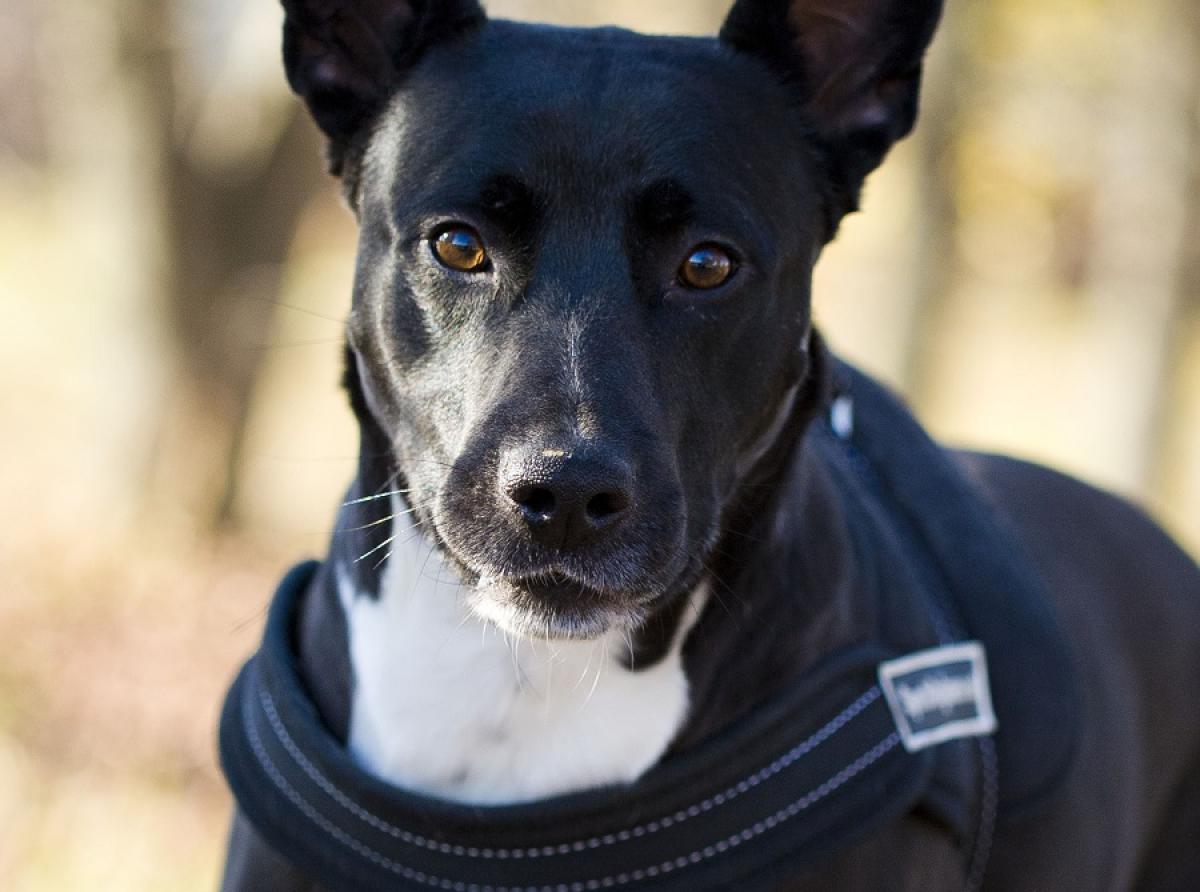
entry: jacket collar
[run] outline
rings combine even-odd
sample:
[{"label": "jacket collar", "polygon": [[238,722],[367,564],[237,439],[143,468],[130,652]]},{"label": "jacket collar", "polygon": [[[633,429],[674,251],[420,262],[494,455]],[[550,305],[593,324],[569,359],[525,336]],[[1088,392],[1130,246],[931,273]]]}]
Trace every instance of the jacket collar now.
[{"label": "jacket collar", "polygon": [[220,741],[223,766],[241,809],[271,845],[332,889],[436,889],[523,892],[617,888],[693,889],[722,887],[736,879],[793,870],[911,809],[927,785],[934,767],[933,751],[906,752],[878,683],[877,666],[890,653],[871,643],[847,649],[821,664],[784,695],[700,748],[665,761],[633,784],[512,806],[481,807],[451,803],[399,790],[365,773],[323,725],[298,673],[292,644],[293,618],[317,565],[299,565],[284,579],[273,602],[262,647],[241,672],[228,695],[222,717]]}]

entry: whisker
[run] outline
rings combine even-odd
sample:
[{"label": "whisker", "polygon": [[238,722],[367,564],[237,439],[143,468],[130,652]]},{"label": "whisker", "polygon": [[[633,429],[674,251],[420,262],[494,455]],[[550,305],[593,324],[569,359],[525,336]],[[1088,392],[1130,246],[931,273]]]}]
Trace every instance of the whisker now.
[{"label": "whisker", "polygon": [[723,534],[730,534],[757,544],[764,544],[769,540],[756,536],[731,528],[727,528],[722,531]]},{"label": "whisker", "polygon": [[347,507],[397,495],[403,495],[407,494],[411,491],[407,489],[399,489],[351,500],[343,503],[341,507]]},{"label": "whisker", "polygon": [[509,651],[516,684],[518,691],[523,692],[527,679],[521,665],[519,655],[520,637],[511,635],[505,630],[501,630],[505,642]]},{"label": "whisker", "polygon": [[[739,605],[743,607],[747,605],[746,599],[731,587],[714,571],[712,567],[705,564],[704,566],[710,578],[723,588],[732,596]],[[710,587],[709,591],[728,616],[741,628],[745,617],[742,613],[735,614],[715,588]],[[752,614],[751,621],[757,625],[760,621],[757,614]]]},{"label": "whisker", "polygon": [[343,533],[360,531],[369,529],[389,522],[395,519],[399,515],[393,514],[383,518],[363,525],[346,528],[335,528],[335,532]]},{"label": "whisker", "polygon": [[[555,690],[553,678],[556,660],[553,648],[549,647],[550,655],[545,661],[546,669],[546,674],[544,682],[544,695],[542,699],[542,710],[544,718],[548,720],[550,715],[553,696]],[[531,648],[536,658],[536,645],[531,643]]]},{"label": "whisker", "polygon": [[471,620],[475,618],[475,615],[469,607],[468,609],[464,610],[462,618],[455,627],[454,631],[458,631]]},{"label": "whisker", "polygon": [[410,463],[420,462],[429,463],[453,470],[455,466],[453,463],[431,458],[410,457],[405,459],[405,463]]},{"label": "whisker", "polygon": [[230,631],[238,634],[253,624],[259,623],[268,613],[269,609],[269,605],[264,605],[255,611],[244,619],[236,623]]},{"label": "whisker", "polygon": [[[437,551],[437,544],[431,540],[429,543],[429,549],[418,573],[413,582],[414,590],[421,579],[428,579],[426,573],[429,562]],[[415,533],[407,539],[404,544],[413,540],[419,534]]]},{"label": "whisker", "polygon": [[592,642],[589,648],[587,661],[581,671],[580,675],[571,691],[577,690],[582,685],[590,670],[595,651],[596,642]]},{"label": "whisker", "polygon": [[422,506],[415,506],[402,511],[396,512],[380,519],[358,526],[343,528],[339,527],[334,529],[334,532],[345,533],[366,530],[384,524],[401,517],[413,514]]},{"label": "whisker", "polygon": [[309,316],[338,324],[340,326],[345,324],[346,320],[342,317],[337,317],[324,314],[314,310],[280,301],[281,300],[268,299],[269,302],[279,307],[301,313]]},{"label": "whisker", "polygon": [[246,345],[247,349],[268,350],[318,346],[326,346],[336,344],[340,345],[344,343],[344,338],[322,338],[317,339],[271,342],[260,342]]},{"label": "whisker", "polygon": [[[598,664],[591,686],[582,707],[586,707],[597,690],[601,677],[610,658],[609,647],[608,642],[604,642],[605,658]],[[590,655],[589,657],[589,666],[590,664]]]},{"label": "whisker", "polygon": [[264,463],[295,464],[343,463],[349,464],[355,461],[356,456],[352,455],[296,455],[256,454],[247,456],[248,461]]},{"label": "whisker", "polygon": [[388,546],[395,538],[395,536],[390,536],[378,545],[356,558],[354,563],[357,563]]},{"label": "whisker", "polygon": [[721,596],[719,592],[713,589],[712,594],[723,611],[732,619],[737,619],[726,601]]},{"label": "whisker", "polygon": [[343,507],[351,505],[361,504],[375,499],[393,497],[391,496],[402,495],[408,494],[403,490],[391,490],[388,488],[393,486],[401,474],[401,470],[397,469],[386,477],[374,494],[347,502],[343,503]]}]

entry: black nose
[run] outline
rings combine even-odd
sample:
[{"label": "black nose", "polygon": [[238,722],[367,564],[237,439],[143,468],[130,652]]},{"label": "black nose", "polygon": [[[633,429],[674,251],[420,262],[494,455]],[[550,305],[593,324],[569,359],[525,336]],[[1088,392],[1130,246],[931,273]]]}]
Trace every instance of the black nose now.
[{"label": "black nose", "polygon": [[502,493],[517,510],[519,517],[534,539],[546,545],[559,548],[572,548],[611,533],[628,514],[632,506],[632,472],[628,463],[611,454],[595,449],[571,451],[561,449],[520,447],[505,454],[501,461],[499,482]]}]

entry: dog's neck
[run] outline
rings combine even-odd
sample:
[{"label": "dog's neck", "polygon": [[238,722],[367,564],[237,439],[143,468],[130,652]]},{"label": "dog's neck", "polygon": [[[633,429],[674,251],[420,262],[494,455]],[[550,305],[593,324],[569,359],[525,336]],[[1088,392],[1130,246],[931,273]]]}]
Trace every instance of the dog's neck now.
[{"label": "dog's neck", "polygon": [[[636,778],[662,755],[685,718],[688,692],[679,647],[690,621],[678,630],[665,655],[650,668],[629,668],[629,635],[617,631],[595,641],[534,641],[514,639],[471,612],[468,590],[443,563],[441,555],[397,507],[390,554],[379,578],[379,592],[359,591],[343,555],[333,566],[334,582],[347,620],[349,659],[354,681],[346,742],[361,765],[387,781],[444,798],[474,802],[515,802]],[[703,585],[694,595],[686,615],[693,618],[705,600]]]}]

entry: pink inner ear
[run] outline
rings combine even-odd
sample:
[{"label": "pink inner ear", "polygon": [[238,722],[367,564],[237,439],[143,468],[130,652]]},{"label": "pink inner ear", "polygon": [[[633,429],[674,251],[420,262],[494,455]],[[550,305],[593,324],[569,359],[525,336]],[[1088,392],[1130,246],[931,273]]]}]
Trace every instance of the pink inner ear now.
[{"label": "pink inner ear", "polygon": [[314,44],[303,67],[305,79],[309,86],[309,97],[336,90],[341,94],[369,95],[373,88],[373,80],[343,56],[319,44]]},{"label": "pink inner ear", "polygon": [[822,2],[793,2],[788,13],[788,21],[802,54],[808,61],[814,84],[823,84],[841,70],[850,66],[862,53],[872,36],[872,23],[878,15],[878,3],[871,0],[826,0]]},{"label": "pink inner ear", "polygon": [[871,130],[888,128],[893,116],[891,108],[876,91],[862,98],[851,107],[844,111],[837,123],[842,130],[863,129]]},{"label": "pink inner ear", "polygon": [[880,70],[895,38],[888,33],[889,10],[897,0],[794,0],[788,11],[788,24],[793,30],[796,48],[804,63],[805,85],[809,92],[809,103],[839,130],[887,127],[897,99],[912,86],[911,78],[891,76]]},{"label": "pink inner ear", "polygon": [[344,73],[337,60],[331,54],[325,53],[313,57],[307,68],[307,77],[318,87],[323,88],[339,86],[339,81],[344,79]]},{"label": "pink inner ear", "polygon": [[870,99],[854,95],[864,88],[872,72],[870,63],[873,17],[878,15],[877,3],[872,0],[824,0],[824,2],[793,2],[788,13],[788,23],[795,36],[796,47],[804,63],[805,86],[809,93],[809,103],[829,120],[841,126],[854,126],[862,116],[886,115],[885,109],[879,105],[872,114],[867,108],[847,109],[848,105]]},{"label": "pink inner ear", "polygon": [[[365,20],[361,9],[323,9],[324,19],[317,34],[303,37],[303,52],[307,59],[304,66],[306,77],[314,88],[320,91],[334,89],[367,96],[376,91],[393,74],[391,61],[384,42],[384,34],[376,30],[375,25]],[[405,5],[403,15],[390,14],[391,24],[408,20],[409,14]]]}]

